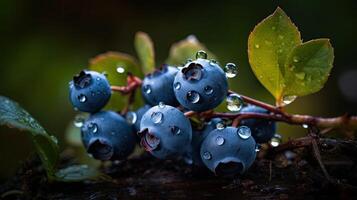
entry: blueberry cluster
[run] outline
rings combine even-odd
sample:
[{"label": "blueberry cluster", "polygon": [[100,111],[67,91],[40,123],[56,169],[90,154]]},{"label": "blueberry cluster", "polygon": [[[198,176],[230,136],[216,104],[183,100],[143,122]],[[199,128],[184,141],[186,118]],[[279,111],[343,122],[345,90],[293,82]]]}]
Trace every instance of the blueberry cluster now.
[{"label": "blueberry cluster", "polygon": [[[227,97],[228,91],[228,83],[227,78],[233,77],[232,72],[234,64],[229,63],[224,71],[215,60],[207,60],[205,55],[200,50],[196,60],[188,61],[183,67],[165,66],[145,76],[141,85],[142,96],[146,104],[137,110],[129,111],[123,116],[114,111],[101,111],[110,99],[111,93],[111,87],[105,75],[92,71],[81,71],[70,83],[70,101],[77,110],[91,114],[81,127],[82,141],[88,153],[98,160],[113,160],[124,159],[133,151],[138,135],[141,146],[152,155],[160,159],[183,158],[187,163],[206,167],[217,175],[224,176],[233,176],[241,174],[249,168],[255,160],[258,143],[268,143],[275,135],[275,123],[262,119],[245,119],[237,126],[233,126],[231,120],[221,118],[201,119],[200,126],[194,125],[190,119],[185,116],[185,111],[194,111],[200,113],[217,108]],[[248,105],[239,112],[244,113],[256,113],[269,114],[269,112],[262,108]]]}]

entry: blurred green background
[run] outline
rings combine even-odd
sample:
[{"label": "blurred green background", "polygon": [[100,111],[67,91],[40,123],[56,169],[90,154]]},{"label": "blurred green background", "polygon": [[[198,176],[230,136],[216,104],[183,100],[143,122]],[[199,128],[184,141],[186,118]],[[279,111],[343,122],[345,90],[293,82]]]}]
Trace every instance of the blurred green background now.
[{"label": "blurred green background", "polygon": [[[260,84],[255,78],[248,64],[247,55],[247,39],[250,32],[257,23],[274,11],[277,6],[281,6],[299,28],[305,41],[323,37],[330,38],[335,49],[335,62],[333,71],[324,89],[316,94],[298,99],[286,108],[290,112],[326,116],[342,115],[345,111],[356,115],[357,91],[356,44],[357,1],[349,0],[342,1],[328,0],[302,0],[278,1],[274,0],[228,1],[206,1],[160,0],[142,1],[136,0],[118,1],[114,0],[102,1],[89,1],[54,0],[50,1],[0,0],[0,93],[17,101],[35,117],[49,132],[59,137],[61,148],[65,146],[63,139],[64,131],[75,114],[68,100],[68,82],[74,74],[87,66],[88,60],[98,54],[111,50],[134,54],[133,39],[135,32],[140,31],[147,32],[155,42],[157,64],[166,59],[171,44],[193,33],[219,58],[220,63],[233,62],[239,64],[239,75],[230,82],[231,87],[240,93],[273,103],[273,98]],[[20,163],[33,151],[31,143],[24,134],[16,130],[0,127],[0,182],[13,175]],[[304,128],[279,125],[279,132],[286,138],[305,134]]]}]

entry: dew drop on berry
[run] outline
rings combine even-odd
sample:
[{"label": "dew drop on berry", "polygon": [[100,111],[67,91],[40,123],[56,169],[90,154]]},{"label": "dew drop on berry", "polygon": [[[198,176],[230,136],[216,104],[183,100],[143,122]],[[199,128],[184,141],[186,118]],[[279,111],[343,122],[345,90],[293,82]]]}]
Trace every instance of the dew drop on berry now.
[{"label": "dew drop on berry", "polygon": [[213,59],[211,59],[209,63],[210,65],[215,66],[217,65],[217,61]]},{"label": "dew drop on berry", "polygon": [[149,85],[145,85],[144,87],[144,91],[146,94],[150,94],[152,91],[151,86]]},{"label": "dew drop on berry", "polygon": [[130,124],[135,124],[137,120],[137,114],[135,112],[129,111],[129,113],[128,111],[126,115],[125,118],[126,116],[126,121]]},{"label": "dew drop on berry", "polygon": [[204,152],[202,157],[206,160],[210,160],[212,157],[210,153],[211,152],[205,151],[207,152]]},{"label": "dew drop on berry", "polygon": [[225,140],[222,136],[218,136],[215,140],[216,144],[220,146],[224,144]]},{"label": "dew drop on berry", "polygon": [[233,112],[237,112],[241,110],[243,106],[244,103],[243,100],[240,95],[232,93],[233,94],[228,95],[226,99],[227,107],[228,110]]},{"label": "dew drop on berry", "polygon": [[98,77],[95,79],[98,81],[102,80]]},{"label": "dew drop on berry", "polygon": [[121,74],[125,72],[125,69],[122,67],[120,66],[116,68],[116,71]]},{"label": "dew drop on berry", "polygon": [[225,128],[225,124],[222,122],[220,122],[216,124],[216,129],[221,130],[223,130]]},{"label": "dew drop on berry", "polygon": [[284,95],[283,100],[284,105],[286,105],[290,104],[294,101],[296,100],[297,96],[293,95],[287,95],[289,96],[285,96]]},{"label": "dew drop on berry", "polygon": [[87,97],[85,95],[81,94],[78,96],[78,98],[79,102],[83,103],[87,101]]},{"label": "dew drop on berry", "polygon": [[248,139],[251,135],[251,131],[249,127],[245,126],[241,126],[238,128],[238,132],[237,130],[239,137],[240,135],[240,138],[244,139]]},{"label": "dew drop on berry", "polygon": [[282,140],[282,139],[281,135],[277,134],[276,133],[270,141],[270,145],[273,147],[275,147],[279,146]]},{"label": "dew drop on berry", "polygon": [[171,127],[171,132],[175,135],[180,135],[181,133],[181,129],[176,126],[172,126],[174,127]]},{"label": "dew drop on berry", "polygon": [[151,119],[153,123],[157,124],[162,123],[163,119],[163,114],[160,112],[153,112],[151,115]]},{"label": "dew drop on berry", "polygon": [[189,91],[186,96],[187,100],[194,104],[198,103],[200,99],[200,96],[198,92],[194,91]]},{"label": "dew drop on berry", "polygon": [[206,86],[204,89],[205,94],[209,95],[213,93],[213,88],[210,86]]},{"label": "dew drop on berry", "polygon": [[160,143],[160,139],[151,134],[147,133],[146,135],[145,133],[145,140],[146,142],[153,150],[157,148]]},{"label": "dew drop on berry", "polygon": [[233,63],[227,63],[224,69],[225,73],[228,78],[233,78],[237,75],[238,71],[238,70],[237,66]]},{"label": "dew drop on berry", "polygon": [[164,102],[159,102],[158,107],[162,109],[166,107],[164,106],[166,106]]},{"label": "dew drop on berry", "polygon": [[196,59],[207,59],[207,53],[205,51],[201,50],[197,52],[196,55]]},{"label": "dew drop on berry", "polygon": [[178,82],[177,81],[174,85],[174,87],[177,91],[178,90],[181,88],[181,84]]},{"label": "dew drop on berry", "polygon": [[89,123],[88,126],[88,127],[92,132],[93,133],[97,133],[98,129],[97,124],[93,123]]}]

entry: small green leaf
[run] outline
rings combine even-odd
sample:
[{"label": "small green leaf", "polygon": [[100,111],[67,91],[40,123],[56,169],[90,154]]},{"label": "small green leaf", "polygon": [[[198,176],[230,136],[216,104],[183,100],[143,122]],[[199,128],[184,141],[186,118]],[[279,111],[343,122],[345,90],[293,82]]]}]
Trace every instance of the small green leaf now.
[{"label": "small green leaf", "polygon": [[331,44],[328,39],[318,39],[306,42],[296,47],[290,54],[285,65],[285,86],[283,94],[286,95],[293,95],[302,96],[317,92],[318,91],[323,88],[324,85],[327,80],[333,65],[334,56],[334,52]]},{"label": "small green leaf", "polygon": [[59,158],[59,153],[57,141],[56,137],[49,135],[39,123],[26,111],[17,104],[17,103],[6,97],[0,96],[0,125],[6,125],[13,128],[16,128],[27,131],[29,133],[38,154],[50,179],[53,176],[56,169]]},{"label": "small green leaf", "polygon": [[80,182],[86,180],[108,180],[111,178],[110,177],[102,173],[97,169],[92,167],[90,167],[87,165],[74,165],[60,170],[55,174],[56,176],[56,180],[62,182]]},{"label": "small green leaf", "polygon": [[146,74],[153,72],[155,68],[155,57],[154,46],[152,41],[148,34],[147,34],[143,32],[137,32],[135,36],[135,40],[134,42],[136,51],[141,62],[143,72]]},{"label": "small green leaf", "polygon": [[209,51],[205,46],[205,45],[199,42],[197,38],[193,35],[190,35],[185,39],[173,44],[170,49],[169,53],[169,57],[167,58],[166,63],[172,65],[181,65],[185,63],[187,59],[195,59],[196,54],[199,50],[203,50],[208,54],[208,58],[210,59],[214,59],[216,58],[214,54]]},{"label": "small green leaf", "polygon": [[[142,77],[142,73],[138,63],[135,58],[127,54],[122,53],[118,52],[106,52],[108,53],[101,54],[90,60],[90,64],[89,69],[108,74],[108,79],[111,85],[120,86],[127,86],[127,71],[138,77]],[[114,93],[111,98],[106,108],[108,109],[121,110],[127,104],[128,100],[128,96],[123,96],[117,93]],[[142,98],[137,97],[138,101]]]},{"label": "small green leaf", "polygon": [[299,31],[282,9],[277,8],[275,12],[257,25],[249,36],[248,43],[248,49],[249,61],[253,71],[258,79],[277,100],[282,98],[282,94],[284,85],[284,78],[283,80],[285,62],[288,56],[295,46],[301,44],[301,40]]}]

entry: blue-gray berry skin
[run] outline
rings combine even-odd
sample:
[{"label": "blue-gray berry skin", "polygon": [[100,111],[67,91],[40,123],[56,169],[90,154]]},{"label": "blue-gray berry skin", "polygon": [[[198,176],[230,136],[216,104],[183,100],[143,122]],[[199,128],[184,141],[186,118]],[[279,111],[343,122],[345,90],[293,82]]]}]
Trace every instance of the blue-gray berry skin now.
[{"label": "blue-gray berry skin", "polygon": [[191,125],[189,120],[181,111],[174,107],[167,105],[160,104],[159,106],[155,106],[149,109],[143,116],[141,120],[140,129],[140,133],[138,133],[141,138],[141,145],[154,156],[161,159],[167,158],[176,155],[180,155],[184,153],[191,142],[192,136],[192,130]]},{"label": "blue-gray berry skin", "polygon": [[124,118],[115,112],[109,111],[102,111],[91,115],[85,122],[81,129],[82,141],[88,153],[96,159],[101,160],[116,160],[125,159],[133,150],[135,146],[135,136],[131,128]]},{"label": "blue-gray berry skin", "polygon": [[[256,143],[252,137],[248,135],[244,137],[240,136],[239,132],[239,128],[231,127],[227,127],[223,129],[216,129],[210,132],[208,136],[204,140],[201,145],[200,153],[202,160],[206,167],[217,175],[222,176],[233,176],[241,174],[245,171],[251,166],[255,159],[256,155]],[[244,127],[242,127],[248,129],[250,128]]]},{"label": "blue-gray berry skin", "polygon": [[202,130],[194,130],[192,134],[192,139],[191,144],[188,148],[186,153],[184,154],[184,158],[187,163],[189,164],[193,164],[197,166],[204,166],[200,154],[200,150],[202,141],[206,138],[209,133],[215,129],[218,123],[223,123],[223,120],[219,118],[214,118],[206,124]]},{"label": "blue-gray berry skin", "polygon": [[70,82],[69,91],[70,100],[73,106],[77,109],[84,112],[94,113],[102,109],[106,105],[110,98],[111,94],[111,88],[109,83],[107,79],[104,75],[94,71],[87,71],[83,70],[78,75],[74,76],[72,81]]},{"label": "blue-gray berry skin", "polygon": [[134,131],[137,132],[140,130],[140,124],[142,117],[151,107],[150,105],[145,105],[139,108],[139,109],[135,111],[135,117],[136,117],[135,121],[133,125],[134,127]]},{"label": "blue-gray berry skin", "polygon": [[142,87],[141,88],[143,97],[145,101],[149,104],[153,106],[157,105],[161,102],[168,105],[176,106],[178,105],[178,101],[177,101],[172,87],[175,76],[178,71],[179,70],[175,67],[168,66],[164,65],[161,70],[157,70],[150,74],[146,75],[142,83]]},{"label": "blue-gray berry skin", "polygon": [[[241,121],[241,125],[243,125],[247,126],[251,129],[252,133],[252,135],[257,143],[265,143],[269,141],[274,135],[276,132],[276,122],[265,119],[245,119]],[[263,108],[251,105],[248,105],[241,110],[241,113],[245,113],[250,112],[254,113],[269,114],[269,111]]]},{"label": "blue-gray berry skin", "polygon": [[173,87],[174,87],[175,96],[181,105],[190,110],[196,111],[200,112],[215,108],[224,100],[227,94],[228,86],[227,79],[224,72],[219,65],[214,62],[210,61],[206,59],[198,59],[188,63],[176,74]]}]

